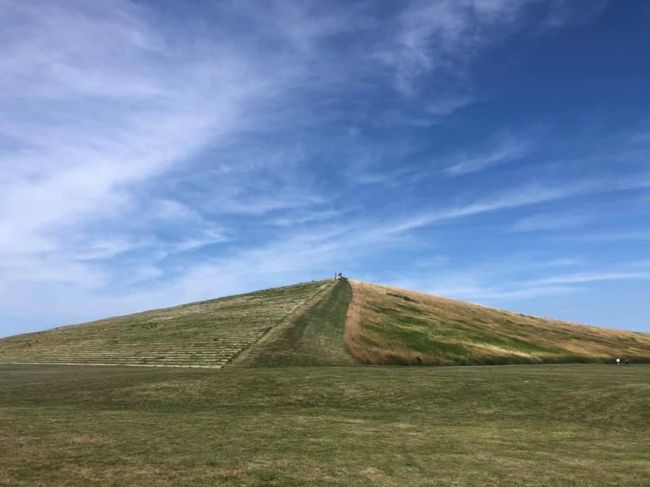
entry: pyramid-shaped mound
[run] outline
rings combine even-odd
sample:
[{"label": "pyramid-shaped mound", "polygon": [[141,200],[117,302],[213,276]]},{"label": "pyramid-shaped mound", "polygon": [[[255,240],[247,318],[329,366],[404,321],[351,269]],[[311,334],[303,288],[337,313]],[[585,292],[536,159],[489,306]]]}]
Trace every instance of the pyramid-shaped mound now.
[{"label": "pyramid-shaped mound", "polygon": [[76,325],[0,339],[0,363],[21,364],[121,365],[167,367],[196,367],[219,368],[227,364],[250,367],[310,365],[395,364],[450,365],[528,363],[607,362],[624,356],[635,362],[650,361],[650,334],[600,328],[529,316],[415,292],[342,279],[310,282]]}]

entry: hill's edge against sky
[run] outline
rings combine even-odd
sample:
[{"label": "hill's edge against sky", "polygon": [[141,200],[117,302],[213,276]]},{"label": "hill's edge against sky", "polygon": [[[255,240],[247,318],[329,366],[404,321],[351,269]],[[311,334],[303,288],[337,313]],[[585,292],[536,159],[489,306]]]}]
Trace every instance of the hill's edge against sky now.
[{"label": "hill's edge against sky", "polygon": [[29,364],[116,365],[219,368],[227,364],[241,367],[349,365],[354,364],[470,365],[528,363],[607,362],[625,356],[634,362],[650,361],[650,334],[594,327],[535,317],[400,289],[341,279],[315,281],[201,302],[0,339],[0,363]]}]

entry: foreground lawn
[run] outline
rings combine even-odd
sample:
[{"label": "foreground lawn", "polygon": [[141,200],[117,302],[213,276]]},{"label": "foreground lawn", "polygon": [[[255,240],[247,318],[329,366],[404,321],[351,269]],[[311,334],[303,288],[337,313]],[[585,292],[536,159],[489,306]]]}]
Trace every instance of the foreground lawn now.
[{"label": "foreground lawn", "polygon": [[0,366],[0,485],[282,485],[646,485],[650,476],[650,366],[563,365],[537,366],[447,367],[334,367],[201,370],[23,366]]}]

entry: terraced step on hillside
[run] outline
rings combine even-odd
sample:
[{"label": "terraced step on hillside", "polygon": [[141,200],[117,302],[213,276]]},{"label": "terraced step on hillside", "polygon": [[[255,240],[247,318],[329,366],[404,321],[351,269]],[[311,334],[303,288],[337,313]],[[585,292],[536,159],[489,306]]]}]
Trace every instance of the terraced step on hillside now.
[{"label": "terraced step on hillside", "polygon": [[27,364],[57,364],[209,367],[216,368],[224,366],[278,325],[291,319],[292,315],[331,290],[334,285],[333,281],[315,281],[306,283],[135,314],[6,338],[0,340],[0,363]]}]

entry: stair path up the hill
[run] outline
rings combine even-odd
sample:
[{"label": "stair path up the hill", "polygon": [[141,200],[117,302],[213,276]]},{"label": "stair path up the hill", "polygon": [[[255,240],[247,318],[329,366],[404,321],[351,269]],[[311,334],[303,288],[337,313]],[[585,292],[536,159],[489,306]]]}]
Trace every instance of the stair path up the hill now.
[{"label": "stair path up the hill", "polygon": [[[0,364],[14,364],[158,367],[222,368],[276,327],[291,320],[292,316],[331,289],[331,282],[322,281],[219,300],[192,304],[166,310],[161,310],[107,320],[95,324],[74,326],[0,340]],[[171,312],[186,312],[187,317],[179,324],[167,316]],[[212,313],[215,319],[206,319],[206,313]]]}]

